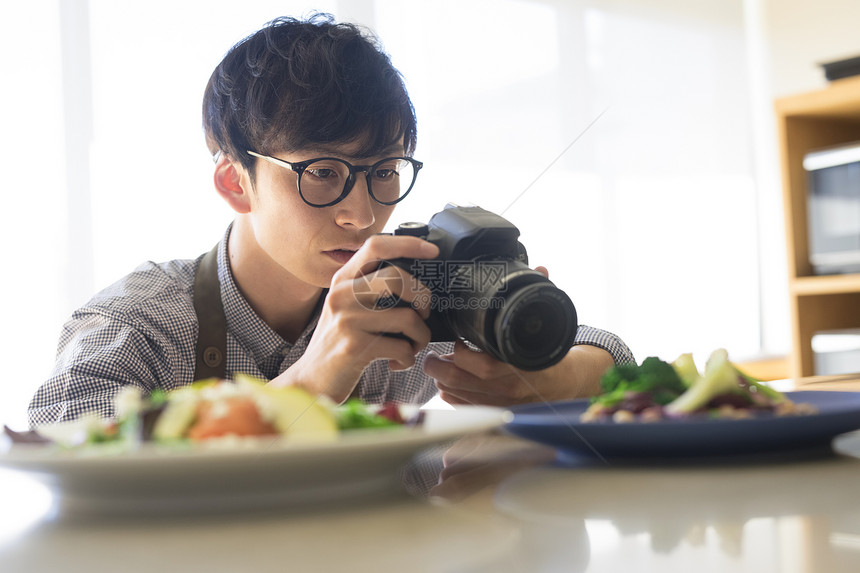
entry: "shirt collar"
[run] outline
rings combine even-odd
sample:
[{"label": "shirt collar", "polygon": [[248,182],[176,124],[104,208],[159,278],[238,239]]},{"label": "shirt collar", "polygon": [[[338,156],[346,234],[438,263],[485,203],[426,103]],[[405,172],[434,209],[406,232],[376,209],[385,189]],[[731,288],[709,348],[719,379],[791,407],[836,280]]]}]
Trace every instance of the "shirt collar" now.
[{"label": "shirt collar", "polygon": [[[287,341],[271,328],[253,309],[238,287],[233,276],[228,257],[228,245],[232,224],[228,228],[218,248],[218,275],[221,286],[221,293],[228,332],[232,334],[240,344],[249,350],[258,364],[262,364],[276,354],[285,355],[294,345]],[[309,323],[298,339],[297,344],[301,343],[311,336],[318,322],[320,310],[318,305]]]}]

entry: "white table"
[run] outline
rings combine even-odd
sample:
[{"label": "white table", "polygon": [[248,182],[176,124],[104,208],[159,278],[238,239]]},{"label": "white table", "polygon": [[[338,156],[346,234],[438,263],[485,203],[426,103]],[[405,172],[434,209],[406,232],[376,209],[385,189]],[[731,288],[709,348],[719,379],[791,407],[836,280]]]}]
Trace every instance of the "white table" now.
[{"label": "white table", "polygon": [[[172,515],[88,516],[54,510],[50,494],[41,486],[17,474],[0,473],[0,571],[5,573],[55,571],[373,571],[422,571],[446,573],[569,571],[752,572],[825,573],[860,571],[860,432],[837,439],[840,455],[805,454],[707,463],[664,463],[660,465],[591,464],[574,467],[559,467],[551,449],[507,436],[494,434],[466,437],[447,453],[447,466],[438,485],[443,449],[426,454],[424,464],[407,475],[406,490],[345,505]],[[803,379],[788,385],[812,389],[860,389],[860,378]]]}]

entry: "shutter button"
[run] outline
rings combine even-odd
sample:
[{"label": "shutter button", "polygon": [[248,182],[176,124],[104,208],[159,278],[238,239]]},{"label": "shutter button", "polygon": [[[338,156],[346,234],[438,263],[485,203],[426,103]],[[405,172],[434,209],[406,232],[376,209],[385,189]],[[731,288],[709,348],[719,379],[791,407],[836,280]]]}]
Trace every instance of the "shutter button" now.
[{"label": "shutter button", "polygon": [[401,235],[422,237],[426,237],[429,232],[429,227],[426,223],[414,222],[401,223],[398,228],[394,232],[395,235]]}]

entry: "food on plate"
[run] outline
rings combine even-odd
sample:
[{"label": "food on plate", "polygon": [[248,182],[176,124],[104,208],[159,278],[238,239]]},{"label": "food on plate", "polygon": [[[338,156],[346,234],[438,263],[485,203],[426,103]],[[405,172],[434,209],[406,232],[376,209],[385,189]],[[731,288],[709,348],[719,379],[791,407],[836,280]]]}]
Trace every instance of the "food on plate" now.
[{"label": "food on plate", "polygon": [[[324,396],[315,396],[298,387],[272,387],[262,380],[238,373],[232,381],[209,379],[170,392],[156,391],[145,397],[138,388],[128,387],[120,391],[115,398],[116,418],[108,420],[91,415],[67,424],[41,426],[26,436],[31,439],[38,436],[65,446],[76,446],[109,443],[125,446],[148,442],[181,446],[196,443],[233,445],[241,442],[243,438],[274,437],[294,443],[335,441],[343,431],[420,424],[420,416],[408,416],[403,405],[392,403],[374,406],[353,398],[341,405],[336,405]],[[25,434],[6,431],[13,442],[23,443]]]},{"label": "food on plate", "polygon": [[381,428],[402,425],[420,421],[420,419],[406,418],[401,406],[393,402],[388,402],[376,408],[370,408],[360,400],[354,398],[348,400],[341,406],[334,409],[338,425],[341,430],[347,430],[367,428]]},{"label": "food on plate", "polygon": [[640,365],[628,364],[612,367],[601,379],[602,394],[593,398],[590,407],[580,416],[583,422],[610,420],[615,422],[652,421],[701,415],[723,418],[747,418],[758,412],[769,412],[775,415],[795,415],[816,413],[811,405],[794,403],[785,395],[745,374],[729,361],[726,350],[718,349],[712,353],[706,362],[704,372],[700,373],[691,354],[682,354],[672,364],[655,357],[648,357]]},{"label": "food on plate", "polygon": [[[314,396],[299,387],[275,388],[258,379],[238,373],[233,381],[207,380],[174,391],[163,396],[163,408],[152,425],[152,436],[157,441],[184,439],[199,441],[228,436],[250,436],[283,435],[295,441],[326,441],[336,437],[339,430],[332,406],[325,398]],[[119,395],[118,403],[124,399]]]}]

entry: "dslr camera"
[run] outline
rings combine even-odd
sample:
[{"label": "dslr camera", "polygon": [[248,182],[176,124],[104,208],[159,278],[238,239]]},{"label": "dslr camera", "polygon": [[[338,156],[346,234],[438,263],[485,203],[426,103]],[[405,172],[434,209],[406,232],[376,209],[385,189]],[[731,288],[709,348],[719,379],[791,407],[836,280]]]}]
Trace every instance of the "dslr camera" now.
[{"label": "dslr camera", "polygon": [[462,339],[502,361],[524,370],[540,370],[556,364],[565,356],[573,344],[578,325],[575,307],[569,297],[544,276],[528,267],[526,250],[518,240],[519,230],[505,218],[478,207],[462,207],[449,204],[426,223],[403,223],[394,231],[394,235],[408,235],[420,237],[438,246],[441,254],[435,259],[400,259],[389,262],[409,272],[431,291],[430,315],[426,322],[431,331],[431,341],[451,341]]}]

